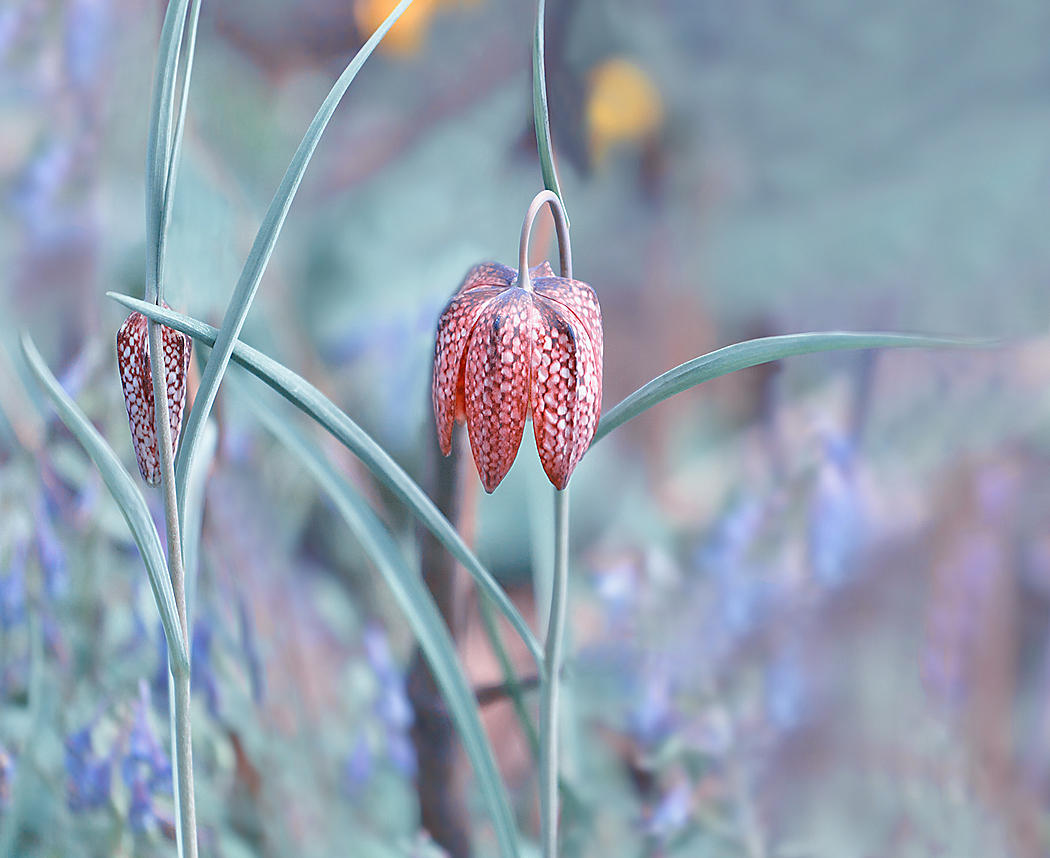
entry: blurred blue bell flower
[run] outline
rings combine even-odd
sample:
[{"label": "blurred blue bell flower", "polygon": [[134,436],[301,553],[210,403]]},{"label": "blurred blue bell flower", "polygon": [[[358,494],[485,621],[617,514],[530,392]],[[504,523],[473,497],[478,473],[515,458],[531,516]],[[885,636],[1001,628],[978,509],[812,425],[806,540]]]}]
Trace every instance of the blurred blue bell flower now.
[{"label": "blurred blue bell flower", "polygon": [[139,681],[139,698],[133,705],[132,722],[127,741],[127,748],[121,763],[121,771],[124,782],[130,787],[141,781],[146,785],[151,793],[157,791],[172,791],[172,769],[170,761],[150,723],[151,694],[148,683],[144,680]]},{"label": "blurred blue bell flower", "polygon": [[66,10],[64,49],[66,73],[70,83],[77,89],[86,89],[96,80],[101,63],[109,51],[110,21],[110,0],[71,0]]},{"label": "blurred blue bell flower", "polygon": [[26,600],[25,583],[25,564],[28,551],[28,542],[24,537],[16,540],[12,549],[11,561],[5,576],[0,581],[0,626],[7,631],[24,621]]},{"label": "blurred blue bell flower", "polygon": [[214,719],[219,719],[219,688],[211,661],[213,632],[211,624],[205,617],[201,617],[194,625],[191,656],[191,680],[193,689],[203,694],[208,711]]},{"label": "blurred blue bell flower", "polygon": [[824,587],[833,588],[843,584],[850,576],[856,565],[856,558],[863,539],[863,511],[856,478],[856,447],[852,439],[829,430],[822,433],[820,441],[822,454],[808,507],[807,548],[811,570],[816,581]]},{"label": "blurred blue bell flower", "polygon": [[66,777],[67,806],[72,813],[80,813],[106,806],[110,799],[112,762],[110,758],[100,758],[93,751],[91,735],[92,726],[89,725],[67,737],[65,741],[64,762]]},{"label": "blurred blue bell flower", "polygon": [[372,751],[365,733],[361,731],[344,765],[344,782],[348,792],[352,795],[356,794],[368,783],[371,778],[374,767],[374,759]]},{"label": "blurred blue bell flower", "polygon": [[53,600],[60,600],[68,593],[70,585],[66,552],[54,529],[46,502],[42,496],[38,496],[35,506],[35,531],[37,551],[43,572],[45,592]]}]

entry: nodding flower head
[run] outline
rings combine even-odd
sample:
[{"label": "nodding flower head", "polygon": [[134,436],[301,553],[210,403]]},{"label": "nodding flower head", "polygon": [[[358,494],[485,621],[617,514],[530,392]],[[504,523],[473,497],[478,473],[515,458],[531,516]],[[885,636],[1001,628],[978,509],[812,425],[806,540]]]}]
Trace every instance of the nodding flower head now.
[{"label": "nodding flower head", "polygon": [[491,493],[507,473],[517,454],[527,417],[531,414],[540,459],[547,476],[557,489],[563,490],[595,433],[601,408],[603,344],[601,313],[594,289],[584,282],[555,276],[547,262],[519,275],[515,270],[495,262],[476,265],[443,311],[438,324],[433,383],[433,398],[440,448],[448,456],[455,422],[465,418],[474,458],[485,490]]},{"label": "nodding flower head", "polygon": [[[130,422],[133,443],[141,475],[147,484],[153,486],[160,485],[161,475],[155,419],[154,397],[146,316],[134,311],[122,325],[117,335],[117,355],[122,387]],[[173,451],[177,449],[187,390],[186,380],[190,361],[192,341],[187,335],[162,326],[162,335],[170,427]]]}]

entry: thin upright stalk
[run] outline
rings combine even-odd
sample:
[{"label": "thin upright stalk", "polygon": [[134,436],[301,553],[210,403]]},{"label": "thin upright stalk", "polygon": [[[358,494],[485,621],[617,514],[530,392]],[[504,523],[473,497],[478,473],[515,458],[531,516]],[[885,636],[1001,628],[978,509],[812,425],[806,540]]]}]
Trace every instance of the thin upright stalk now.
[{"label": "thin upright stalk", "polygon": [[[154,416],[161,469],[161,487],[163,495],[167,544],[168,568],[183,638],[191,646],[187,620],[185,579],[179,523],[169,411],[163,355],[162,326],[150,320],[148,326],[155,409]],[[169,667],[172,671],[170,688],[173,705],[172,735],[176,809],[178,814],[177,843],[179,858],[197,858],[197,851],[190,720],[190,666],[182,667],[169,660]]]},{"label": "thin upright stalk", "polygon": [[[159,305],[163,303],[165,254],[187,106],[201,0],[193,0],[190,22],[186,27],[184,3],[166,15],[151,122],[147,190],[147,221],[148,239],[146,300]],[[167,546],[168,571],[182,633],[189,656],[190,640],[186,601],[186,590],[167,385],[162,326],[149,319],[148,338],[154,397],[154,420],[160,463]],[[190,667],[169,658],[169,694],[171,703],[173,759],[173,774],[177,817],[177,851],[180,858],[197,858],[197,848],[190,717]],[[173,131],[171,127],[179,53],[184,38],[188,42],[178,117]],[[174,58],[170,66],[165,64],[168,55]],[[158,158],[157,145],[162,149]]]},{"label": "thin upright stalk", "polygon": [[550,616],[545,648],[545,674],[542,681],[540,735],[541,754],[540,779],[541,844],[543,858],[556,858],[558,842],[558,720],[560,673],[566,611],[568,571],[569,497],[568,487],[555,493],[555,562]]}]

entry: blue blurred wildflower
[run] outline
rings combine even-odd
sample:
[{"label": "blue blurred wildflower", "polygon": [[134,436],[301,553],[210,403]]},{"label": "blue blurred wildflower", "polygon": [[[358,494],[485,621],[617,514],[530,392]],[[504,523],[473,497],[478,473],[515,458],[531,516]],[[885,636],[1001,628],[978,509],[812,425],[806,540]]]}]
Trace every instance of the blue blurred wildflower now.
[{"label": "blue blurred wildflower", "polygon": [[219,690],[211,660],[213,631],[210,623],[206,618],[202,617],[195,622],[192,642],[191,671],[193,689],[203,694],[207,708],[213,718],[219,719]]},{"label": "blue blurred wildflower", "polygon": [[148,682],[141,680],[139,686],[139,698],[133,705],[132,724],[128,735],[126,751],[121,762],[121,770],[123,781],[129,789],[131,797],[128,814],[129,824],[134,831],[144,831],[152,827],[155,821],[152,799],[152,795],[159,791],[170,792],[172,788],[172,769],[171,764],[150,723],[150,692]]},{"label": "blue blurred wildflower", "polygon": [[28,543],[26,539],[17,539],[13,547],[11,561],[6,574],[0,581],[0,626],[6,630],[16,626],[24,620],[26,599],[25,584],[25,564],[28,551]]},{"label": "blue blurred wildflower", "polygon": [[92,744],[90,725],[71,735],[65,740],[64,760],[66,776],[67,805],[72,813],[80,813],[105,806],[110,799],[112,762],[109,757],[101,758],[95,755]]},{"label": "blue blurred wildflower", "polygon": [[58,204],[59,196],[69,177],[74,161],[73,150],[68,142],[55,139],[28,163],[10,198],[10,203],[15,213],[20,219],[32,244],[42,247],[49,247],[66,241],[70,234],[71,222],[68,213],[61,212]]},{"label": "blue blurred wildflower", "polygon": [[802,661],[796,647],[788,646],[777,653],[765,671],[765,710],[768,721],[777,730],[788,732],[796,729],[804,723],[809,705],[808,697],[809,693],[808,682]]},{"label": "blue blurred wildflower", "polygon": [[66,11],[64,48],[66,70],[69,81],[76,89],[83,89],[91,85],[97,76],[99,68],[109,49],[110,21],[110,0],[71,0]]},{"label": "blue blurred wildflower", "polygon": [[37,498],[35,506],[36,541],[38,554],[43,572],[45,591],[52,600],[59,600],[68,594],[70,583],[65,549],[55,532],[47,505],[42,495]]},{"label": "blue blurred wildflower", "polygon": [[391,653],[385,632],[377,622],[369,621],[363,633],[363,641],[367,657],[379,682],[379,690],[374,703],[374,709],[385,728],[387,756],[394,767],[407,776],[415,776],[417,768],[417,761],[414,746],[408,734],[414,722],[414,711],[407,695],[404,676]]},{"label": "blue blurred wildflower", "polygon": [[18,38],[22,23],[22,5],[16,3],[7,6],[0,11],[0,65],[1,67],[7,54]]},{"label": "blue blurred wildflower", "polygon": [[693,794],[692,783],[683,775],[670,789],[665,792],[642,826],[644,833],[665,845],[688,824],[692,812]]},{"label": "blue blurred wildflower", "polygon": [[418,771],[418,762],[415,745],[410,736],[406,731],[387,730],[387,754],[391,763],[398,772],[408,778],[414,778]]},{"label": "blue blurred wildflower", "polygon": [[863,535],[863,514],[856,478],[856,447],[852,439],[837,433],[825,432],[821,438],[822,457],[818,466],[815,483],[808,504],[807,546],[811,570],[816,581],[824,587],[833,588],[845,582],[855,567],[855,560]]},{"label": "blue blurred wildflower", "polygon": [[352,795],[358,793],[370,780],[374,766],[373,754],[366,735],[362,731],[344,765],[344,781],[347,791]]},{"label": "blue blurred wildflower", "polygon": [[651,748],[660,743],[670,735],[678,721],[678,715],[674,707],[673,696],[673,680],[665,658],[639,673],[636,681],[641,686],[633,697],[635,704],[628,710],[628,731],[644,748]]}]

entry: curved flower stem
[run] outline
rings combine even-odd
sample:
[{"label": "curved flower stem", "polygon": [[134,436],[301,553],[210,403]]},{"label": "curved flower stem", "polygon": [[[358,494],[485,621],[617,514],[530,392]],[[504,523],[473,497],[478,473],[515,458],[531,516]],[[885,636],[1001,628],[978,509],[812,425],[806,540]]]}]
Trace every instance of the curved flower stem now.
[{"label": "curved flower stem", "polygon": [[528,266],[528,243],[534,221],[539,211],[545,203],[549,203],[554,217],[559,247],[561,277],[568,279],[572,279],[572,270],[571,249],[568,223],[563,205],[556,193],[546,189],[535,196],[530,205],[525,217],[522,228],[519,247],[519,263],[516,286],[527,291],[532,290]]},{"label": "curved flower stem", "polygon": [[[555,491],[555,555],[549,618],[545,645],[544,668],[541,674],[540,749],[540,784],[541,845],[543,858],[556,858],[558,843],[559,774],[558,769],[558,710],[561,662],[566,612],[568,569],[569,505],[568,484],[562,491]],[[544,190],[535,196],[524,219],[519,249],[519,264],[517,285],[528,291],[532,289],[528,267],[528,242],[534,220],[544,204],[549,204],[553,213],[558,238],[561,276],[569,280],[572,276],[572,259],[567,218],[559,196],[551,190]]]},{"label": "curved flower stem", "polygon": [[567,602],[569,501],[568,486],[564,490],[555,492],[555,562],[550,615],[545,651],[546,672],[542,685],[540,734],[541,752],[540,775],[541,844],[543,858],[556,858],[558,842],[558,707],[561,663]]}]

